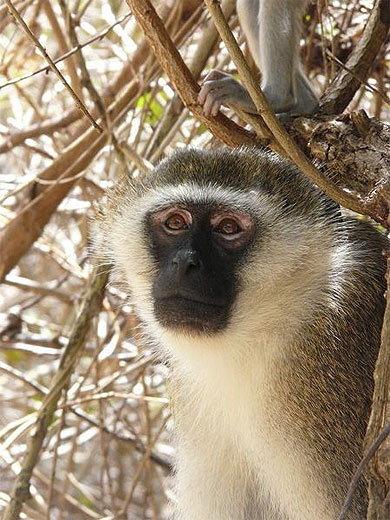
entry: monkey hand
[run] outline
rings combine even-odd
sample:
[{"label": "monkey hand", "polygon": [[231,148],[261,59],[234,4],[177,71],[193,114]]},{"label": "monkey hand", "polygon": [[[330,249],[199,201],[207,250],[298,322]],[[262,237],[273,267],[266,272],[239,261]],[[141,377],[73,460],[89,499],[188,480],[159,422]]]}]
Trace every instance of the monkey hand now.
[{"label": "monkey hand", "polygon": [[216,70],[211,70],[206,76],[198,96],[198,101],[203,107],[203,113],[207,116],[216,116],[221,106],[221,105],[237,107],[249,113],[257,113],[256,108],[248,93],[244,87],[229,74]]}]

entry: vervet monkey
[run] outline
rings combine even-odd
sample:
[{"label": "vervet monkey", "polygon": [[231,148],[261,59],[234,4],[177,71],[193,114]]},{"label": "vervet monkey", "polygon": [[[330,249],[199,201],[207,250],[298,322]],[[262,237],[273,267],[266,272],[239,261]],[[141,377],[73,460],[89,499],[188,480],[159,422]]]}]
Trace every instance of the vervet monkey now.
[{"label": "vervet monkey", "polygon": [[[166,359],[171,369],[170,387],[175,425],[177,453],[176,489],[178,501],[177,520],[335,520],[344,500],[351,477],[360,459],[373,387],[373,371],[379,345],[384,305],[384,263],[381,252],[388,244],[383,236],[367,223],[342,216],[337,205],[320,192],[295,166],[266,150],[241,149],[234,151],[182,151],[161,162],[152,174],[141,183],[130,180],[116,189],[100,222],[104,254],[115,265],[118,277],[127,284],[139,315],[160,356]],[[366,509],[366,489],[363,480],[357,491],[348,520],[363,520]]]},{"label": "vervet monkey", "polygon": [[[275,112],[290,115],[309,113],[314,112],[318,105],[318,101],[307,78],[302,69],[300,57],[300,38],[302,30],[302,19],[309,0],[237,0],[237,8],[240,24],[246,37],[253,58],[262,73],[262,89]],[[256,108],[248,93],[244,87],[230,75],[217,70],[211,70],[205,78],[198,98],[206,115],[216,116],[221,105],[236,106],[249,113],[257,113]]]}]

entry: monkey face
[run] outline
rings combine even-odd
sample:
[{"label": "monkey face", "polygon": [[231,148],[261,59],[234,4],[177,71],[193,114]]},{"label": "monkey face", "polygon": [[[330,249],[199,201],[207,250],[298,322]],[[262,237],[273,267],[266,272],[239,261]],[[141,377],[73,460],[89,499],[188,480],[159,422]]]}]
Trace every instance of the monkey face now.
[{"label": "monkey face", "polygon": [[280,329],[311,314],[315,306],[316,292],[311,296],[311,287],[318,287],[331,261],[329,253],[332,239],[333,208],[329,209],[329,202],[290,164],[268,152],[251,150],[205,152],[192,150],[178,153],[158,165],[152,174],[142,182],[132,181],[114,191],[111,197],[111,205],[100,223],[106,257],[114,266],[118,279],[126,282],[139,316],[146,325],[148,335],[160,343],[172,345],[173,337],[180,347],[188,340],[203,335],[204,344],[219,344],[223,336],[228,336],[233,344],[239,344],[248,332]]},{"label": "monkey face", "polygon": [[192,332],[211,333],[223,329],[229,321],[230,312],[237,293],[238,280],[236,275],[237,267],[249,251],[255,235],[255,221],[251,215],[231,208],[210,207],[206,204],[187,204],[183,206],[169,206],[148,215],[145,222],[145,235],[150,237],[149,245],[157,267],[152,289],[155,317],[165,327]]}]

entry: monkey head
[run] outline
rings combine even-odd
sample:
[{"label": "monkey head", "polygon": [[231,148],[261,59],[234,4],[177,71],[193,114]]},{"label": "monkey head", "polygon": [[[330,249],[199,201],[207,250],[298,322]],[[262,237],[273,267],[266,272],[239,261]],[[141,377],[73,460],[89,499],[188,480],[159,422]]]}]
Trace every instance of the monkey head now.
[{"label": "monkey head", "polygon": [[109,208],[101,221],[104,239],[104,250],[121,278],[127,280],[138,312],[153,337],[159,340],[167,336],[188,337],[217,337],[233,330],[238,334],[277,326],[284,327],[291,321],[310,313],[316,296],[315,291],[332,260],[329,245],[332,240],[332,222],[337,220],[338,208],[315,188],[295,167],[272,153],[261,150],[244,149],[233,151],[222,150],[211,152],[195,150],[180,152],[161,162],[143,182],[128,180],[111,194]]}]

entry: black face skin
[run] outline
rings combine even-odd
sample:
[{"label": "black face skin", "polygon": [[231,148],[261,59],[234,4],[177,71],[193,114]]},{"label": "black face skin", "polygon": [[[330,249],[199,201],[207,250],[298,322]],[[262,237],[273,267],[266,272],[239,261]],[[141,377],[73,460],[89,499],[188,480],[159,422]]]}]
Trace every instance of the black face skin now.
[{"label": "black face skin", "polygon": [[151,249],[157,264],[158,271],[153,284],[154,309],[156,317],[163,326],[190,332],[210,334],[221,330],[228,324],[231,309],[237,293],[237,278],[235,274],[238,266],[249,250],[255,234],[255,220],[248,214],[225,208],[211,208],[205,205],[170,206],[149,215],[146,220],[147,236],[151,236]]}]

